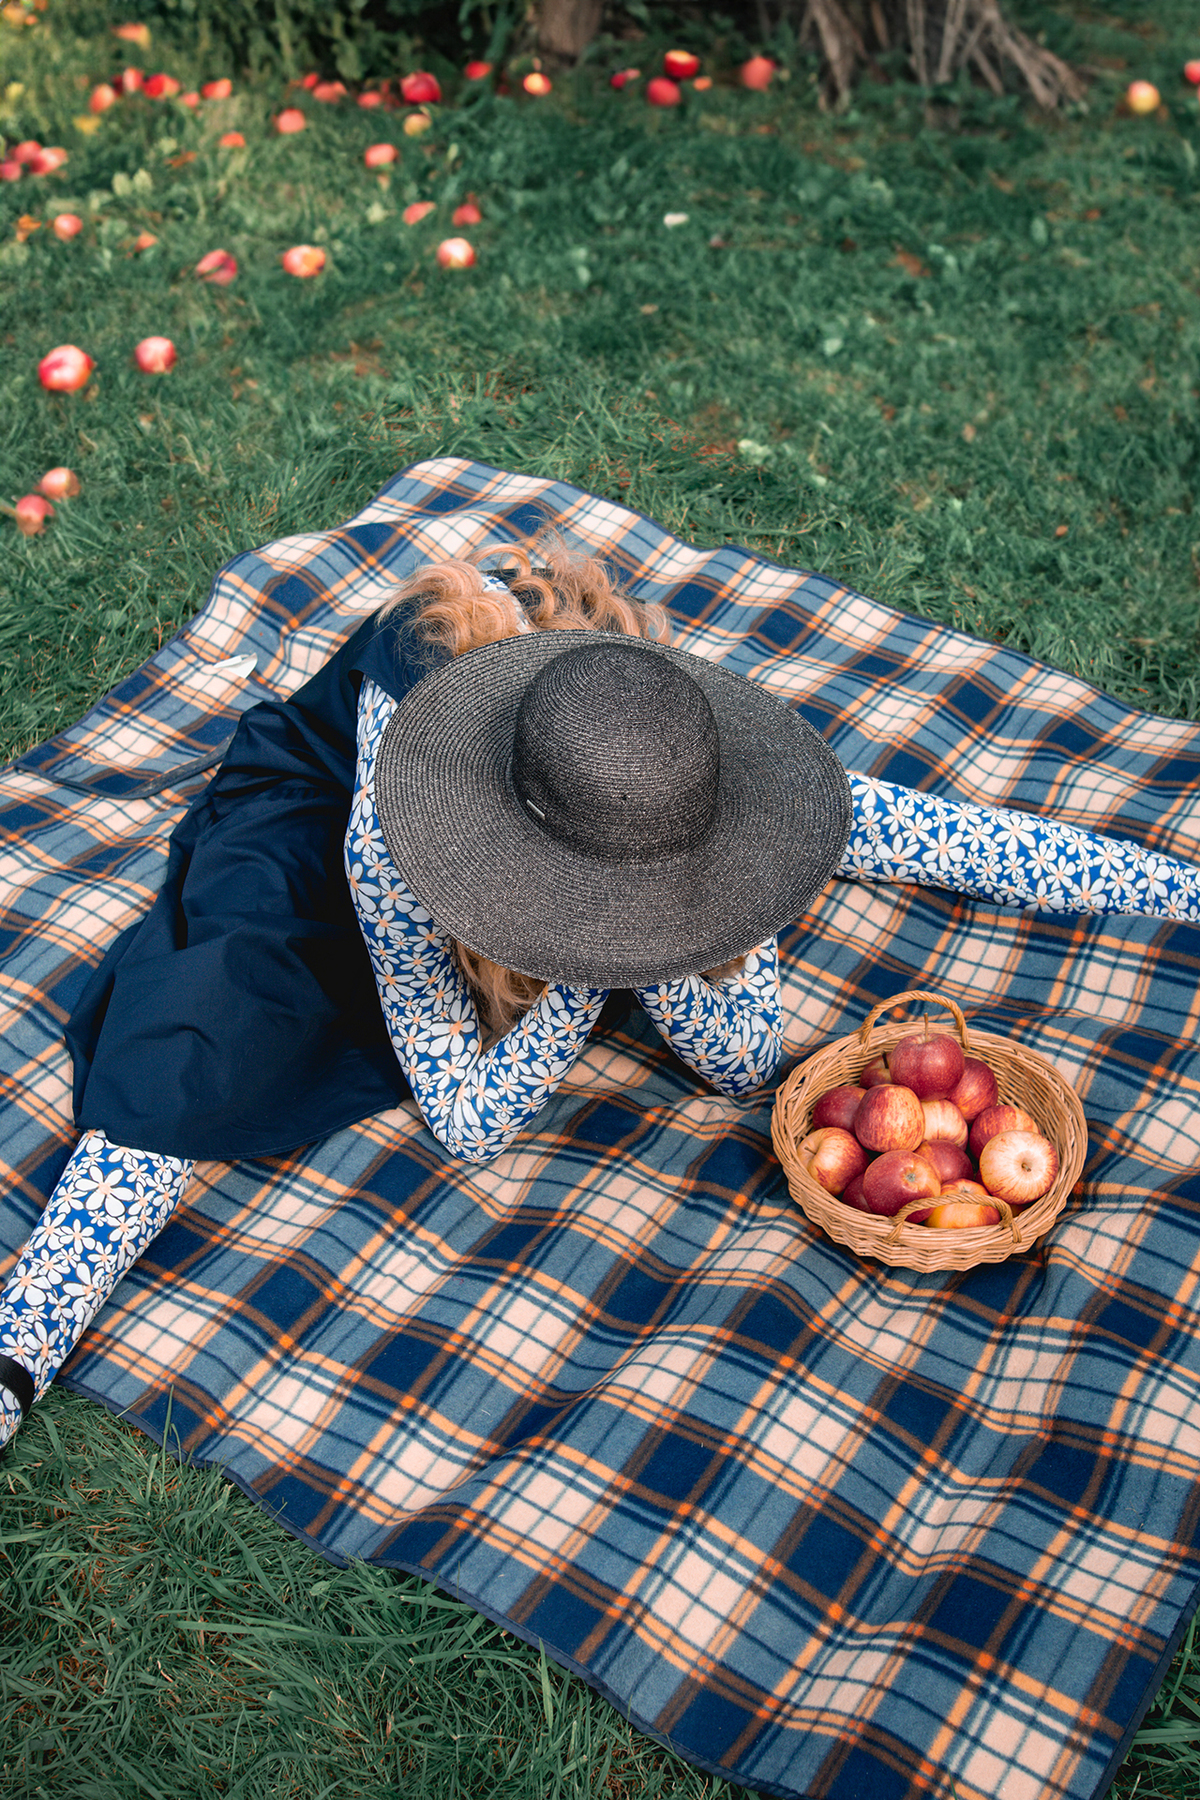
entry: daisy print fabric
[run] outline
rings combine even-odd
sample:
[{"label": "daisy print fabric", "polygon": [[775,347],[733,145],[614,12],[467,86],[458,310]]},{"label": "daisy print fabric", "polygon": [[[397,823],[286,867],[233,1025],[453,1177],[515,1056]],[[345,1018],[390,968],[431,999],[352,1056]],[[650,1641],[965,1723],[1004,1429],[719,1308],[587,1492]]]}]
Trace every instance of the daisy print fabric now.
[{"label": "daisy print fabric", "polygon": [[935,886],[1006,905],[1057,912],[1148,914],[1178,920],[1200,920],[1200,869],[1128,841],[1096,835],[1078,827],[1014,809],[998,809],[947,799],[851,772],[853,820],[849,842],[838,873],[844,877]]},{"label": "daisy print fabric", "polygon": [[[114,1145],[99,1131],[89,1131],[81,1138],[0,1294],[0,1352],[19,1363],[34,1378],[35,1400],[40,1399],[64,1360],[120,1280],[171,1217],[189,1183],[192,1162]],[[20,1412],[8,1390],[0,1386],[0,1443],[7,1441],[19,1422]]]}]

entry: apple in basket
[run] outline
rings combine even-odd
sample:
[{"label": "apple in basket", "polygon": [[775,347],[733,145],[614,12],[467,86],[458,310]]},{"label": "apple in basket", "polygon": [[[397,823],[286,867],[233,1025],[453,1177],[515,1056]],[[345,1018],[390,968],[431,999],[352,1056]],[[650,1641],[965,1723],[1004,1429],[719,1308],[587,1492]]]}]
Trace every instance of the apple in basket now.
[{"label": "apple in basket", "polygon": [[1058,1174],[1059,1162],[1056,1148],[1037,1128],[1004,1130],[989,1138],[982,1148],[979,1160],[980,1179],[989,1194],[1007,1201],[1014,1209],[1029,1204],[1049,1191]]},{"label": "apple in basket", "polygon": [[946,1096],[954,1089],[963,1074],[965,1058],[961,1046],[955,1038],[943,1033],[929,1034],[926,1020],[925,1031],[901,1038],[888,1052],[888,1064],[893,1082],[910,1088],[922,1100]]},{"label": "apple in basket", "polygon": [[968,1055],[965,1059],[963,1073],[948,1097],[970,1124],[986,1108],[998,1104],[998,1088],[995,1074],[986,1062]]},{"label": "apple in basket", "polygon": [[917,1153],[933,1166],[945,1188],[950,1183],[973,1176],[974,1166],[964,1146],[945,1139],[923,1141],[917,1148]]},{"label": "apple in basket", "polygon": [[867,1089],[854,1116],[853,1132],[861,1144],[870,1151],[915,1150],[926,1136],[924,1111],[920,1101],[911,1089],[894,1083],[885,1083]]},{"label": "apple in basket", "polygon": [[892,1078],[889,1068],[886,1054],[881,1054],[866,1065],[859,1075],[859,1082],[865,1089],[891,1082]]},{"label": "apple in basket", "polygon": [[913,1150],[897,1149],[884,1152],[868,1163],[863,1175],[863,1195],[868,1211],[890,1218],[909,1202],[926,1198],[937,1199],[941,1194],[941,1183],[934,1168]]},{"label": "apple in basket", "polygon": [[1025,1131],[1040,1132],[1040,1125],[1023,1109],[1011,1104],[998,1104],[984,1109],[971,1124],[967,1149],[977,1162],[988,1140],[1003,1131]]},{"label": "apple in basket", "polygon": [[798,1145],[798,1156],[802,1168],[829,1193],[839,1197],[852,1180],[862,1175],[867,1165],[866,1153],[850,1131],[838,1127],[828,1127],[810,1132]]},{"label": "apple in basket", "polygon": [[814,1129],[835,1126],[848,1130],[852,1129],[852,1121],[865,1092],[864,1088],[854,1084],[842,1084],[821,1095],[813,1106],[812,1125]]},{"label": "apple in basket", "polygon": [[1000,1221],[999,1208],[990,1203],[991,1196],[980,1184],[969,1180],[962,1180],[943,1188],[938,1204],[930,1209],[928,1213],[919,1215],[919,1220],[934,1229],[967,1229],[994,1225]]},{"label": "apple in basket", "polygon": [[922,1105],[925,1121],[925,1138],[932,1141],[945,1140],[958,1145],[965,1145],[968,1137],[968,1125],[966,1119],[950,1101],[938,1098],[923,1100]]}]

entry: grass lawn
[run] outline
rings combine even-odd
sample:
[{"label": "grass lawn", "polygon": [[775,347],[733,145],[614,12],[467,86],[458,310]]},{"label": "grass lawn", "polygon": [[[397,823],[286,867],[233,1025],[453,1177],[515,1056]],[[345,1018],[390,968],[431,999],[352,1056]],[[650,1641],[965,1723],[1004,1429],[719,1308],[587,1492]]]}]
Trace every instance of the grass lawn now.
[{"label": "grass lawn", "polygon": [[[1017,100],[964,89],[957,130],[928,127],[920,95],[901,81],[865,85],[848,113],[822,114],[810,62],[763,96],[718,83],[669,113],[606,84],[630,49],[608,51],[543,101],[450,93],[423,137],[406,137],[400,113],[288,96],[309,121],[295,137],[273,132],[283,81],[241,78],[181,39],[144,55],[114,41],[97,6],[53,3],[31,29],[0,25],[0,130],[69,150],[58,173],[0,184],[0,497],[13,502],[55,464],[75,468],[83,488],[34,539],[0,519],[0,749],[10,757],[69,723],[201,607],[217,566],[256,542],[344,520],[403,463],[445,452],[561,477],[644,510],[697,544],[737,539],[776,559],[828,571],[885,601],[1043,657],[1148,710],[1193,719],[1199,711],[1200,522],[1193,515],[1200,391],[1200,108],[1179,69],[1200,50],[1200,24],[1182,0],[1108,10],[1026,5],[1023,18],[1060,54],[1095,71],[1086,108],[1046,120]],[[5,1794],[93,1800],[353,1796],[732,1796],[636,1733],[603,1701],[471,1611],[420,1583],[364,1568],[332,1570],[213,1473],[185,1469],[88,1403],[53,1391],[0,1465],[0,1766]],[[1200,1794],[1200,1659],[1189,1637],[1112,1791],[1121,1798]],[[198,109],[132,97],[81,131],[89,89],[131,61],[174,70],[185,86],[232,73],[234,95]],[[87,349],[98,369],[82,393],[45,394],[37,361],[62,342]],[[481,209],[472,270],[442,271],[433,253],[469,193]],[[146,335],[169,335],[179,352],[171,374],[142,375],[130,353]],[[300,241],[326,250],[326,269],[310,281],[285,274],[279,253]],[[1161,114],[1134,119],[1116,105],[1134,75],[1159,85]],[[236,281],[212,287],[192,270],[215,247],[237,257]],[[366,171],[362,151],[383,140],[400,150],[388,176]],[[65,211],[85,222],[68,242],[50,224]],[[421,199],[435,209],[411,226],[402,210]]]}]

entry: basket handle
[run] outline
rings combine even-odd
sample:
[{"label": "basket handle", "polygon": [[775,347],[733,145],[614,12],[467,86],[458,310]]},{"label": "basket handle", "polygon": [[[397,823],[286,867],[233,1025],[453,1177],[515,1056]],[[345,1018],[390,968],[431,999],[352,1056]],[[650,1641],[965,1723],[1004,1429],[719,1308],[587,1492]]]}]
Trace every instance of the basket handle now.
[{"label": "basket handle", "polygon": [[[895,1214],[893,1228],[885,1242],[890,1244],[898,1239],[901,1228],[911,1214],[920,1210],[928,1210],[931,1204],[937,1204],[936,1200],[932,1201],[928,1197],[905,1203]],[[988,1202],[1000,1211],[1002,1223],[1007,1225],[1011,1233],[1014,1246],[1021,1246],[1022,1242],[1020,1227],[1016,1216],[1007,1202],[997,1196],[991,1196]]]},{"label": "basket handle", "polygon": [[953,1000],[920,990],[905,991],[881,1002],[870,1011],[859,1030],[860,1043],[865,1048],[868,1043],[871,1031],[883,1013],[908,1002],[926,1002],[947,1010],[953,1015],[965,1056],[971,1052],[965,1017],[961,1010]]}]

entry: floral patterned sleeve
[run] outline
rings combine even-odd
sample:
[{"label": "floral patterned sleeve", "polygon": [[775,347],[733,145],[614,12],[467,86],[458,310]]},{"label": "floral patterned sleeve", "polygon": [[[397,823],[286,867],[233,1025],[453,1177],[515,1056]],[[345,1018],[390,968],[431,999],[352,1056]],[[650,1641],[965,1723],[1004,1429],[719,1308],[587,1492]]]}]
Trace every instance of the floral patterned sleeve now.
[{"label": "floral patterned sleeve", "polygon": [[783,1047],[783,1024],[776,939],[771,939],[750,952],[740,972],[716,981],[696,974],[672,982],[649,985],[636,990],[639,1000],[668,1043],[683,1060],[720,1091],[734,1098],[758,1087],[775,1072]]},{"label": "floral patterned sleeve", "polygon": [[[92,1130],[83,1135],[0,1292],[0,1357],[16,1363],[30,1377],[33,1401],[38,1400],[118,1282],[167,1223],[187,1188],[194,1165],[189,1161],[114,1145],[101,1132]],[[0,1446],[13,1434],[22,1416],[15,1392],[5,1385],[0,1361]]]},{"label": "floral patterned sleeve", "polygon": [[1145,914],[1183,920],[1200,919],[1200,869],[1126,840],[1097,835],[1084,829],[1027,812],[960,802],[850,772],[853,818],[849,842],[838,873],[848,878],[916,882],[1007,905],[1060,912]]},{"label": "floral patterned sleeve", "polygon": [[606,990],[554,984],[499,1042],[484,1051],[475,1001],[451,954],[448,940],[404,884],[387,851],[375,806],[374,767],[378,745],[396,702],[369,680],[359,699],[356,788],[345,843],[346,872],[393,1047],[428,1127],[454,1156],[481,1163],[498,1154],[547,1103],[580,1054],[606,999]]}]

